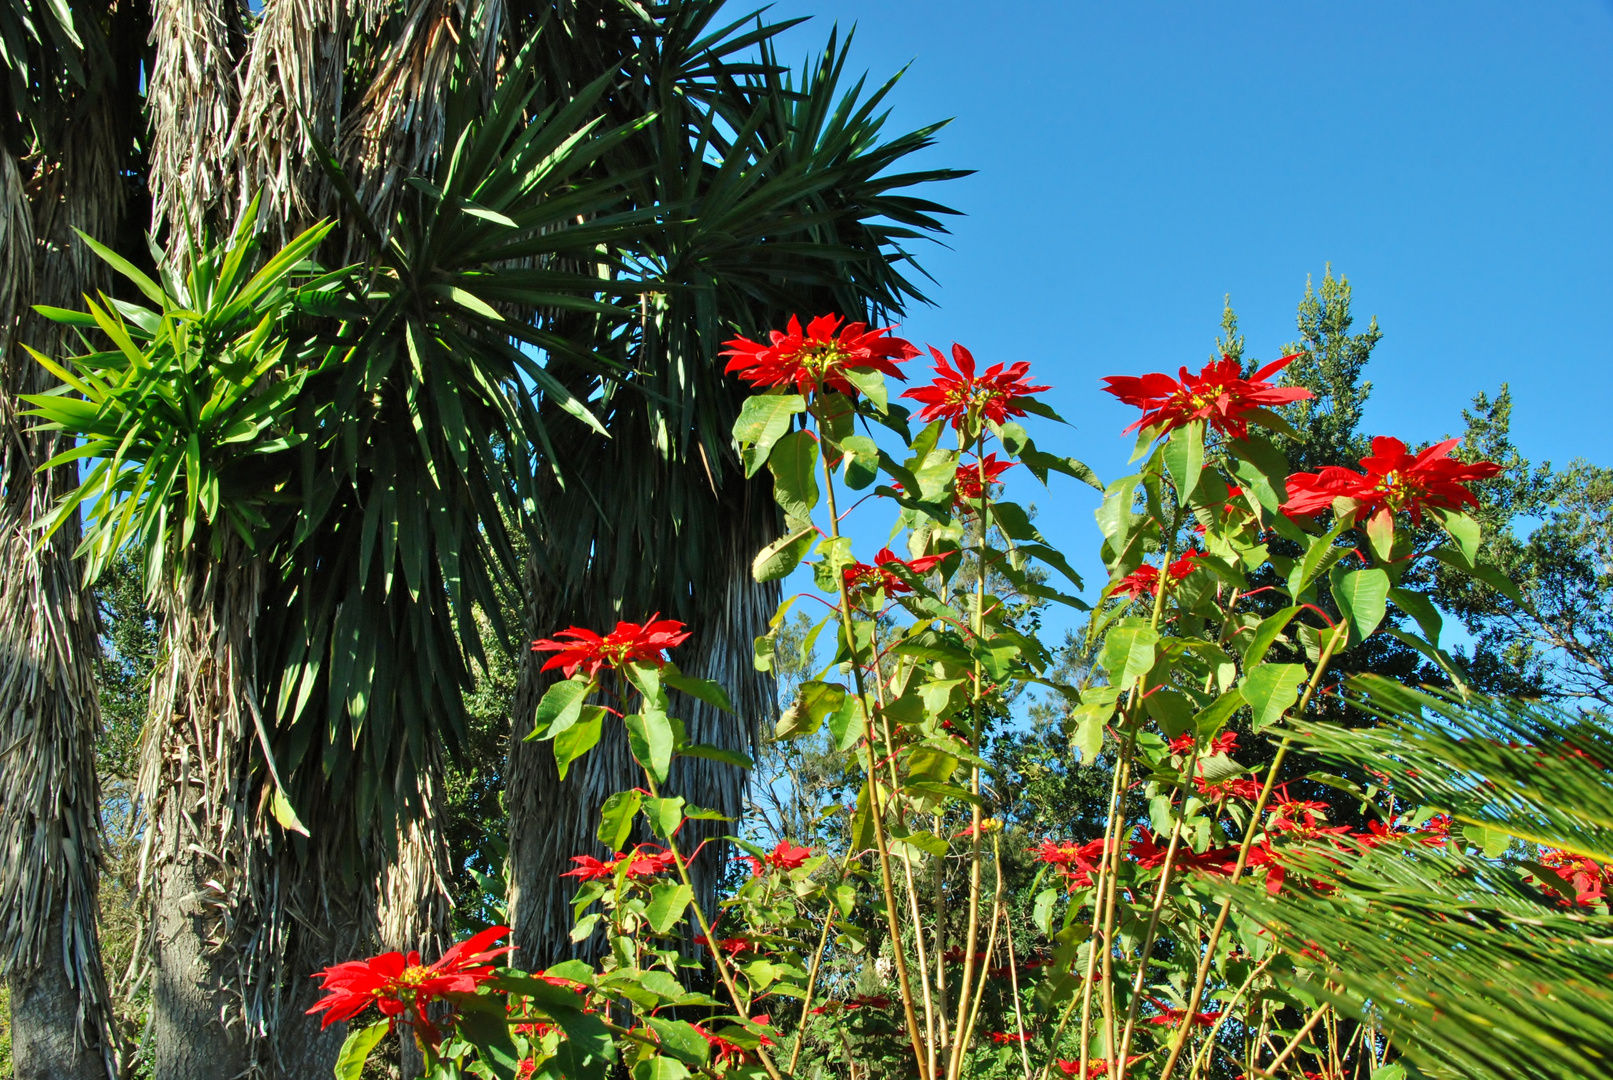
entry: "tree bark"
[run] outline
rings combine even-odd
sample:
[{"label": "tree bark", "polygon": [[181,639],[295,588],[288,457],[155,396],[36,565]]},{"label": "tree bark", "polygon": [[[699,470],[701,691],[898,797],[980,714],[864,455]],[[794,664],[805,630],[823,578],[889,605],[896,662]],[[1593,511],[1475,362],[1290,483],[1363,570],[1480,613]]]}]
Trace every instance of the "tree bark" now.
[{"label": "tree bark", "polygon": [[[45,957],[37,966],[14,970],[9,978],[11,996],[12,1076],[15,1080],[107,1080],[109,1073],[100,1048],[85,1041],[74,1021],[80,1010],[80,994],[60,953]],[[48,937],[53,941],[62,942],[63,922],[58,916],[49,926]]]},{"label": "tree bark", "polygon": [[261,589],[261,567],[232,536],[217,557],[210,554],[208,537],[200,537],[186,555],[178,579],[160,598],[164,611],[164,656],[153,682],[150,710],[141,748],[140,790],[150,817],[142,855],[145,885],[150,892],[149,946],[153,964],[152,1037],[154,1074],[164,1080],[230,1080],[255,1068],[253,1038],[263,1030],[269,973],[284,943],[283,927],[263,925],[266,882],[252,874],[254,847],[264,839],[263,809],[269,800],[253,767],[255,690],[253,641]]},{"label": "tree bark", "polygon": [[[222,898],[208,882],[217,866],[212,859],[187,846],[164,865],[154,884],[152,903],[152,938],[153,988],[151,1032],[154,1075],[175,1080],[231,1079],[246,1071],[248,1064],[245,1032],[227,990],[232,980],[230,957],[210,943]],[[180,807],[172,801],[164,814],[163,831],[171,835],[179,829]]]}]

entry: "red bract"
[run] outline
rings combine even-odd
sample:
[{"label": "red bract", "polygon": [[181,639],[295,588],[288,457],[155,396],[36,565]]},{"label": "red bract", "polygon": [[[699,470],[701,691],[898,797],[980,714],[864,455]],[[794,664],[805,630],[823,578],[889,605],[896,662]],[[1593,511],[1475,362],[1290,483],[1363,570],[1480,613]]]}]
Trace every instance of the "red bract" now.
[{"label": "red bract", "polygon": [[1375,820],[1368,823],[1368,831],[1364,833],[1355,833],[1350,836],[1358,845],[1364,848],[1374,848],[1391,841],[1399,839],[1401,834],[1396,832],[1380,820]]},{"label": "red bract", "polygon": [[901,395],[925,403],[917,417],[924,424],[943,417],[959,430],[985,419],[997,424],[1003,424],[1009,416],[1023,416],[1031,395],[1051,388],[1030,384],[1026,378],[1029,368],[1028,362],[1020,361],[1006,367],[998,363],[977,375],[975,361],[968,349],[955,343],[951,349],[958,369],[951,368],[939,350],[931,347],[930,352],[936,361],[935,378],[928,386],[911,388]]},{"label": "red bract", "polygon": [[[1124,577],[1114,587],[1113,595],[1136,599],[1145,596],[1156,596],[1160,575],[1159,568],[1145,563],[1131,574]],[[1187,578],[1196,567],[1198,555],[1189,553],[1168,566],[1169,579],[1173,584]]]},{"label": "red bract", "polygon": [[1104,852],[1104,842],[1101,838],[1081,844],[1071,841],[1055,841],[1051,839],[1045,839],[1031,853],[1037,861],[1059,866],[1074,866],[1091,869]]},{"label": "red bract", "polygon": [[1466,484],[1496,475],[1502,467],[1492,462],[1463,463],[1448,456],[1460,440],[1452,438],[1412,455],[1400,440],[1389,437],[1373,438],[1373,453],[1362,460],[1363,474],[1341,467],[1327,467],[1316,473],[1295,473],[1287,479],[1288,500],[1281,509],[1290,516],[1312,514],[1331,508],[1335,498],[1353,499],[1359,506],[1359,520],[1403,510],[1409,512],[1413,522],[1420,525],[1425,509],[1458,510],[1478,503]]},{"label": "red bract", "polygon": [[565,877],[576,877],[584,881],[609,878],[623,865],[627,865],[627,877],[632,878],[652,876],[670,869],[676,864],[671,851],[659,849],[651,845],[640,845],[630,853],[625,854],[619,853],[613,861],[605,862],[591,856],[584,855],[571,857],[578,866],[560,876]]},{"label": "red bract", "polygon": [[844,373],[849,369],[874,371],[906,380],[895,364],[918,355],[918,350],[905,340],[888,336],[891,328],[870,330],[861,322],[842,325],[839,316],[825,315],[813,319],[803,333],[798,317],[792,316],[786,331],[770,331],[770,342],[764,345],[741,337],[728,341],[722,354],[731,358],[725,370],[760,388],[793,385],[800,394],[810,394],[825,387],[853,396],[857,391]]},{"label": "red bract", "polygon": [[632,662],[647,662],[658,666],[666,662],[665,651],[681,644],[691,636],[682,623],[653,616],[644,625],[620,622],[610,634],[602,637],[594,631],[575,626],[561,632],[556,638],[535,641],[531,649],[557,653],[543,665],[542,671],[560,667],[565,677],[570,678],[580,667],[592,679],[602,667],[616,668]]},{"label": "red bract", "polygon": [[487,948],[495,941],[511,932],[507,926],[494,926],[452,947],[435,963],[423,966],[418,951],[385,953],[369,959],[336,964],[313,977],[323,977],[321,989],[330,992],[307,1011],[308,1015],[324,1011],[323,1026],[352,1019],[373,1002],[386,1017],[406,1016],[429,1041],[436,1041],[437,1033],[426,1017],[426,1006],[450,993],[474,993],[478,984],[495,976],[490,962],[511,951],[513,947]]},{"label": "red bract", "polygon": [[987,485],[998,483],[1001,476],[1016,463],[1009,461],[999,461],[996,454],[988,454],[979,464],[960,464],[955,471],[954,505],[965,509],[969,503],[978,504],[983,495],[980,477],[981,467],[983,463]]},{"label": "red bract", "polygon": [[901,567],[919,577],[929,572],[944,559],[943,555],[924,556],[905,561],[898,558],[888,547],[879,551],[875,557],[875,565],[871,566],[857,562],[845,568],[843,574],[848,590],[854,593],[869,593],[882,589],[889,595],[909,593],[913,588],[894,572],[893,567]]},{"label": "red bract", "polygon": [[584,855],[572,857],[572,861],[578,864],[577,868],[559,875],[563,877],[576,877],[583,881],[607,878],[613,875],[617,865],[615,861],[603,862],[591,856]]},{"label": "red bract", "polygon": [[700,1025],[694,1023],[693,1028],[708,1044],[712,1055],[720,1064],[739,1060],[745,1055],[745,1049],[720,1036],[710,1033]]},{"label": "red bract", "polygon": [[1029,1035],[1021,1033],[1013,1033],[998,1031],[994,1031],[990,1033],[990,1037],[993,1042],[999,1044],[1007,1044],[1025,1042],[1029,1040]]},{"label": "red bract", "polygon": [[[1157,1015],[1147,1018],[1146,1022],[1157,1025],[1177,1025],[1188,1015],[1185,1009],[1173,1008],[1153,998],[1149,999],[1161,1010]],[[1191,1026],[1211,1026],[1219,1019],[1220,1013],[1197,1012],[1192,1015]]]},{"label": "red bract", "polygon": [[1416,830],[1419,842],[1429,846],[1444,847],[1448,844],[1451,821],[1449,814],[1440,813],[1433,816]]},{"label": "red bract", "polygon": [[1210,783],[1201,775],[1195,777],[1196,792],[1205,800],[1213,802],[1229,797],[1234,797],[1252,801],[1258,799],[1262,786],[1259,781],[1247,778],[1229,780],[1217,783]]},{"label": "red bract", "polygon": [[1319,820],[1324,819],[1331,808],[1326,803],[1313,800],[1293,800],[1283,794],[1271,808],[1268,829],[1277,832],[1296,832],[1311,835],[1318,829]]},{"label": "red bract", "polygon": [[[751,948],[752,944],[749,940],[743,937],[719,938],[716,943],[717,948],[730,955],[739,953]],[[710,947],[712,942],[704,935],[698,935],[693,938],[693,944]]]},{"label": "red bract", "polygon": [[[1236,749],[1236,732],[1226,731],[1214,737],[1209,748],[1209,754],[1227,754]],[[1189,753],[1196,744],[1196,736],[1190,732],[1177,737],[1169,742],[1168,747],[1173,753],[1184,754]]]},{"label": "red bract", "polygon": [[1121,376],[1105,377],[1105,390],[1123,402],[1144,410],[1143,417],[1125,430],[1127,434],[1145,427],[1158,427],[1163,434],[1198,420],[1205,420],[1209,426],[1238,438],[1247,438],[1247,416],[1252,410],[1279,406],[1313,397],[1310,391],[1296,387],[1277,387],[1268,379],[1297,358],[1297,354],[1281,357],[1246,378],[1238,361],[1229,356],[1207,364],[1196,376],[1181,367],[1179,380],[1158,372],[1139,377]]},{"label": "red bract", "polygon": [[[1086,1070],[1083,1075],[1079,1060],[1058,1060],[1054,1063],[1064,1075],[1070,1077],[1075,1077],[1081,1080],[1092,1077],[1107,1076],[1109,1072],[1109,1062],[1105,1059],[1093,1059],[1088,1062]],[[1126,1057],[1127,1067],[1141,1059],[1141,1055]]]},{"label": "red bract", "polygon": [[751,863],[753,876],[759,876],[769,867],[786,871],[796,869],[803,865],[812,854],[810,848],[791,845],[788,841],[780,841],[773,851],[760,858],[749,855],[741,855],[740,860]]},{"label": "red bract", "polygon": [[[1594,907],[1607,903],[1608,899],[1603,885],[1613,885],[1613,866],[1602,865],[1591,859],[1561,851],[1549,851],[1542,854],[1538,861],[1544,866],[1550,868],[1561,881],[1572,886],[1574,893],[1573,904],[1585,907]],[[1543,886],[1555,893],[1560,891],[1549,883],[1541,882]]]}]

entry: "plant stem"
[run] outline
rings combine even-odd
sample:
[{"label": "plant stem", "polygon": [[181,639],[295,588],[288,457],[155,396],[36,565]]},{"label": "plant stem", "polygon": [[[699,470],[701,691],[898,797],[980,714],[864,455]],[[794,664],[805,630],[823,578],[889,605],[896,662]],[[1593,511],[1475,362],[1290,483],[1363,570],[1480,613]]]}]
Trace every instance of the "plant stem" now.
[{"label": "plant stem", "polygon": [[[1173,1035],[1170,1053],[1158,1080],[1169,1080],[1186,1045],[1192,1018],[1200,1003],[1218,942],[1229,916],[1233,896],[1230,889],[1223,898],[1205,950],[1197,969],[1194,985],[1182,1023]],[[1235,885],[1246,868],[1249,852],[1280,769],[1291,745],[1291,738],[1285,735],[1270,766],[1261,792],[1254,806],[1241,843],[1238,858],[1228,885]],[[1304,714],[1342,636],[1335,628],[1319,657],[1317,665],[1295,710],[1297,716]]]},{"label": "plant stem", "polygon": [[1273,1077],[1277,1069],[1281,1067],[1298,1048],[1300,1044],[1322,1019],[1328,1015],[1329,1005],[1324,1003],[1313,1014],[1303,1027],[1297,1032],[1286,1046],[1264,1070],[1257,1067],[1254,1071],[1257,1076]]},{"label": "plant stem", "polygon": [[[1111,1068],[1118,1080],[1125,1080],[1127,1055],[1131,1045],[1139,1006],[1164,902],[1181,836],[1182,822],[1186,807],[1184,802],[1183,811],[1174,820],[1165,858],[1151,907],[1149,921],[1139,959],[1118,1053]],[[1196,751],[1189,761],[1189,772],[1196,762]]]},{"label": "plant stem", "polygon": [[[1088,959],[1081,996],[1081,1024],[1079,1036],[1081,1075],[1087,1075],[1090,1044],[1090,1011],[1093,985],[1097,966],[1098,935],[1104,908],[1103,900],[1110,871],[1109,851],[1117,844],[1117,807],[1120,794],[1121,770],[1117,760],[1112,776],[1110,801],[1105,821],[1103,856],[1095,885],[1092,933],[1089,939]],[[1051,1056],[1042,1073],[1042,1080],[1046,1080],[1053,1059]]]},{"label": "plant stem", "polygon": [[[674,837],[668,836],[667,849],[671,853],[682,884],[689,888],[691,895],[690,906],[707,941],[717,971],[737,1011],[744,1017],[749,1017],[748,1002],[740,993],[731,971],[723,956],[711,925],[701,907],[688,871],[688,865],[679,850]],[[784,1080],[764,1048],[759,1046],[756,1053],[771,1080]],[[646,782],[652,797],[659,798],[658,790],[653,777],[645,767]]]},{"label": "plant stem", "polygon": [[[922,920],[909,850],[905,848],[901,860],[910,916],[913,921],[916,954],[919,968],[919,978],[923,993],[922,1003],[924,1011],[926,1052],[930,1076],[934,1074],[936,1024],[922,930]],[[871,648],[875,661],[875,687],[885,754],[893,792],[900,789],[894,740],[886,707],[885,679],[877,663],[880,653],[877,618],[872,625]],[[900,806],[897,807],[897,824],[903,824]]]},{"label": "plant stem", "polygon": [[[864,741],[868,762],[869,809],[874,833],[888,928],[893,944],[893,957],[897,971],[909,1036],[921,1080],[932,1080],[927,1067],[927,1052],[914,1008],[908,971],[903,949],[883,817],[884,813],[879,794],[878,768],[871,731]],[[843,574],[839,575],[840,614],[857,694],[864,703],[868,701],[862,668],[857,656],[855,629],[850,596]],[[840,532],[833,477],[827,454],[821,454],[831,538],[839,539]]]},{"label": "plant stem", "polygon": [[1256,978],[1262,974],[1276,957],[1275,950],[1273,954],[1254,968],[1231,1000],[1226,1003],[1219,1017],[1207,1035],[1204,1045],[1196,1056],[1192,1066],[1195,1075],[1215,1044],[1215,1040],[1220,1030],[1249,989]]},{"label": "plant stem", "polygon": [[[1022,1062],[1024,1080],[1030,1080],[1031,1067],[1025,1043],[1025,1031],[1020,1002],[1020,994],[1017,976],[1017,958],[1012,929],[1010,913],[1005,913],[1004,920],[1005,937],[1008,951],[1010,980],[1016,1025],[1015,1029]],[[1000,891],[1002,887],[1002,875],[1000,855],[1000,843],[998,835],[993,833],[994,864]]]},{"label": "plant stem", "polygon": [[[971,805],[971,853],[969,905],[963,974],[960,980],[956,1036],[950,1051],[946,1077],[956,1077],[963,1054],[967,1048],[967,1036],[973,1025],[970,1019],[969,1000],[978,939],[981,878],[980,833],[983,816],[979,798],[981,791],[979,766],[971,763],[970,789],[976,800]],[[987,556],[990,522],[989,483],[984,462],[984,430],[976,436],[977,474],[980,490],[978,505],[979,537],[977,548],[977,577],[972,625],[975,649],[980,649],[984,635],[984,617]],[[971,757],[978,758],[984,720],[982,666],[977,656],[972,668],[973,694],[973,719],[970,736]],[[963,431],[959,428],[960,451],[965,450]]]},{"label": "plant stem", "polygon": [[[831,894],[823,928],[809,968],[808,979],[796,1038],[787,1072],[793,1076],[798,1064],[812,1005],[816,982],[836,912],[835,900]],[[843,863],[838,880],[844,880],[845,867]]]}]

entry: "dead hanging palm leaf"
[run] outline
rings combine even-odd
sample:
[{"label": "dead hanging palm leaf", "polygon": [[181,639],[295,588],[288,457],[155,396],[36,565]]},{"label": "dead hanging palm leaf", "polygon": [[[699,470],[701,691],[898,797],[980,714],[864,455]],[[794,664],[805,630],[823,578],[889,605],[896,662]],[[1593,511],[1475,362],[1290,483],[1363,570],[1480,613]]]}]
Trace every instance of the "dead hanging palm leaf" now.
[{"label": "dead hanging palm leaf", "polygon": [[[18,1003],[14,1021],[20,1046],[53,1045],[40,1031],[71,1024],[71,1037],[53,1044],[88,1048],[76,1059],[18,1060],[22,1071],[115,1074],[121,1055],[96,932],[101,844],[95,740],[101,730],[94,670],[99,656],[98,619],[73,552],[80,537],[76,521],[42,543],[38,528],[59,498],[77,482],[75,464],[42,468],[66,445],[57,433],[37,430],[19,411],[24,398],[54,384],[16,343],[56,349],[61,328],[29,310],[27,304],[64,305],[106,283],[106,267],[77,240],[75,228],[116,231],[124,210],[119,114],[127,104],[111,92],[115,73],[102,71],[86,86],[56,78],[54,99],[31,103],[32,142],[21,168],[8,152],[0,156],[0,188],[4,189],[2,269],[8,293],[3,313],[4,356],[0,408],[4,434],[3,506],[0,510],[0,554],[8,570],[0,590],[0,744],[8,749],[0,798],[0,889],[0,971],[10,979]],[[91,45],[104,46],[93,23],[84,28]]]},{"label": "dead hanging palm leaf", "polygon": [[372,33],[380,5],[342,0],[270,0],[262,9],[242,68],[240,113],[221,156],[235,171],[233,186],[239,192],[261,192],[264,221],[273,242],[281,243],[337,210],[337,198],[315,156],[312,139],[333,144],[343,115],[350,42]]},{"label": "dead hanging palm leaf", "polygon": [[[367,216],[387,231],[394,221],[399,187],[407,178],[431,175],[449,136],[447,110],[456,79],[480,82],[490,91],[498,83],[497,50],[504,9],[503,0],[410,0],[399,25],[382,33],[383,46],[373,54],[363,80],[364,92],[344,121],[337,152]],[[458,65],[469,65],[470,72],[455,72]]]},{"label": "dead hanging palm leaf", "polygon": [[[151,35],[154,57],[146,90],[146,105],[151,121],[149,164],[153,202],[151,231],[184,238],[195,238],[200,228],[218,218],[228,219],[237,171],[226,155],[239,104],[237,64],[244,37],[244,5],[237,0],[153,0],[153,25]],[[173,245],[175,256],[186,252],[186,242]]]}]

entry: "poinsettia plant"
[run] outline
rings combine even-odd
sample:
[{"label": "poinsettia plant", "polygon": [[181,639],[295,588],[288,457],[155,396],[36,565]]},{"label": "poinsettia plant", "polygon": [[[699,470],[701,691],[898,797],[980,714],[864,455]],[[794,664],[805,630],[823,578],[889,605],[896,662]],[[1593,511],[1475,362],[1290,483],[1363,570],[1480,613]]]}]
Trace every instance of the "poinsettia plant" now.
[{"label": "poinsettia plant", "polygon": [[[760,583],[804,571],[816,591],[788,598],[753,652],[759,671],[775,665],[778,631],[795,604],[817,605],[804,653],[826,632],[832,655],[777,720],[776,739],[824,738],[850,762],[854,801],[825,811],[839,823],[816,838],[778,837],[771,848],[731,836],[745,865],[707,910],[690,868],[711,852],[682,844],[685,821],[720,817],[667,789],[671,761],[683,754],[748,767],[745,756],[694,742],[671,708],[670,690],[731,710],[723,688],[682,673],[672,656],[689,633],[670,619],[567,630],[534,644],[560,676],[538,705],[532,737],[550,742],[561,774],[619,725],[643,778],[604,803],[596,850],[575,855],[574,940],[596,942],[597,961],[568,960],[534,973],[495,966],[498,927],[431,965],[394,954],[329,970],[326,1020],[357,1021],[372,1000],[382,1019],[349,1035],[342,1075],[351,1075],[390,1026],[404,1025],[424,1049],[433,1076],[677,1079],[687,1076],[871,1075],[851,1047],[874,1015],[886,1018],[903,1074],[929,1080],[970,1075],[1169,1077],[1224,1068],[1269,1075],[1301,1053],[1324,1069],[1338,1068],[1352,1041],[1382,1060],[1383,1037],[1367,1024],[1341,1031],[1326,988],[1327,952],[1271,932],[1239,898],[1294,904],[1329,888],[1319,863],[1395,843],[1417,848],[1462,841],[1433,809],[1380,801],[1363,829],[1284,773],[1293,721],[1313,715],[1334,663],[1379,633],[1399,637],[1461,687],[1461,669],[1440,645],[1440,617],[1408,577],[1430,559],[1511,592],[1511,583],[1479,562],[1471,485],[1497,466],[1456,460],[1449,442],[1416,453],[1384,437],[1356,470],[1292,473],[1271,435],[1288,431],[1279,410],[1309,394],[1276,382],[1291,356],[1251,372],[1227,357],[1194,374],[1111,377],[1107,391],[1141,410],[1132,473],[1105,485],[1082,463],[1039,448],[1019,420],[1031,414],[1059,423],[1025,362],[980,366],[964,346],[930,350],[931,381],[894,396],[922,353],[887,330],[825,316],[726,346],[730,372],[754,386],[733,430],[746,475],[768,471],[785,528],[752,564]],[[1030,686],[1067,704],[1071,759],[1109,772],[1107,815],[1091,835],[1039,838],[1028,925],[1004,885],[1003,830],[985,747],[1013,718],[1013,701]],[[1090,607],[1068,559],[1003,487],[1016,467],[1043,484],[1086,483],[1102,495],[1096,515],[1107,579]],[[1091,665],[1078,684],[1064,683],[1029,611],[1049,604],[1084,612]],[[1566,855],[1540,865],[1564,894],[1601,901],[1599,866]],[[852,512],[885,516],[890,543],[864,553],[843,526]],[[826,964],[862,957],[880,990],[827,981]],[[1305,1010],[1310,1024],[1276,1049],[1273,1005]],[[1333,1024],[1332,1060],[1303,1039],[1320,1024]],[[806,1055],[811,1039],[846,1053]]]}]

